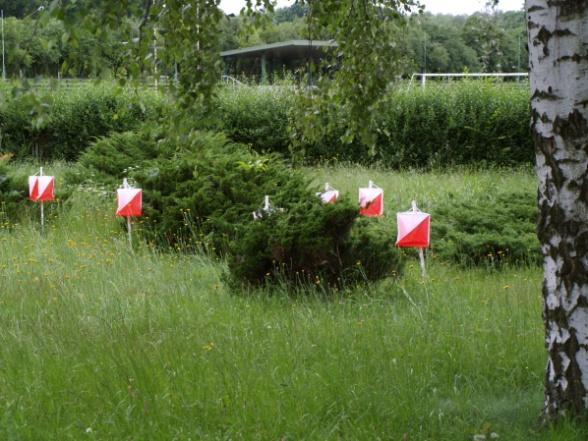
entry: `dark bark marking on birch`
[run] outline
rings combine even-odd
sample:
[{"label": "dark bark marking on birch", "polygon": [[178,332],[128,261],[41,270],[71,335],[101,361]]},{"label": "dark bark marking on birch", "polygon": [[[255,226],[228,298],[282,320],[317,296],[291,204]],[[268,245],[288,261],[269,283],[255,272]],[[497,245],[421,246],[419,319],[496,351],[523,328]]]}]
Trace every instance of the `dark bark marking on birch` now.
[{"label": "dark bark marking on birch", "polygon": [[567,36],[573,36],[577,35],[568,29],[556,29],[553,33],[554,36],[562,37]]},{"label": "dark bark marking on birch", "polygon": [[559,8],[559,13],[560,17],[570,18],[579,15],[583,15],[585,11],[588,6],[588,0],[547,0],[548,7],[555,7]]},{"label": "dark bark marking on birch", "polygon": [[543,46],[543,55],[548,56],[550,52],[549,53],[548,44],[550,39],[552,38],[553,34],[544,27],[543,26],[537,34],[533,42],[534,47],[535,46],[539,46],[541,43]]},{"label": "dark bark marking on birch", "polygon": [[[545,380],[546,393],[549,398],[545,412],[553,418],[564,412],[570,410],[577,415],[585,414],[586,411],[583,399],[586,391],[582,381],[582,372],[575,357],[569,357],[570,354],[577,354],[580,348],[586,348],[586,345],[580,344],[576,335],[576,330],[573,328],[569,328],[570,337],[563,343],[554,343],[549,350],[549,357],[553,365],[553,373],[557,376],[566,380],[568,384],[567,388],[562,388],[559,383],[555,384],[549,379],[551,371],[546,371]],[[566,329],[568,325],[569,318],[565,312],[549,310],[546,307],[545,312],[547,319],[554,322],[561,328]],[[561,354],[565,353],[569,363],[568,367],[564,371],[564,365]],[[559,404],[558,408],[550,407],[555,401]],[[555,308],[559,310],[563,308]]]},{"label": "dark bark marking on birch", "polygon": [[542,123],[547,123],[549,122],[549,118],[547,114],[545,113],[540,114],[535,110],[533,108],[532,113],[532,126],[533,126],[539,121],[544,122]]},{"label": "dark bark marking on birch", "polygon": [[568,29],[557,29],[552,32],[548,30],[544,27],[542,27],[536,36],[534,42],[534,47],[540,45],[536,42],[539,41],[543,46],[543,52],[546,57],[550,54],[548,44],[552,37],[556,37],[573,36],[574,34]]},{"label": "dark bark marking on birch", "polygon": [[574,111],[565,118],[556,117],[553,124],[553,129],[554,133],[561,135],[564,139],[573,140],[575,146],[585,138],[588,131],[588,123],[582,114],[575,108]]},{"label": "dark bark marking on birch", "polygon": [[551,100],[555,101],[560,99],[560,97],[554,94],[553,93],[551,86],[547,91],[541,90],[536,90],[532,97],[531,98],[532,100],[537,98],[547,100]]},{"label": "dark bark marking on birch", "polygon": [[564,178],[557,162],[553,155],[555,148],[555,142],[553,137],[546,138],[534,131],[535,144],[536,148],[540,149],[539,151],[544,157],[547,165],[551,171],[551,178],[550,182],[559,190],[565,182]]},{"label": "dark bark marking on birch", "polygon": [[529,13],[540,11],[545,9],[545,8],[541,6],[536,5],[531,7],[528,10]]},{"label": "dark bark marking on birch", "polygon": [[588,61],[588,55],[584,55],[574,54],[575,55],[569,56],[570,55],[563,56],[557,59],[556,62],[565,62],[570,61],[574,62],[579,63],[583,61]]},{"label": "dark bark marking on birch", "polygon": [[[575,242],[575,246],[581,256],[582,252],[585,256],[588,252],[588,231],[585,231],[577,237]],[[584,268],[584,271],[582,277],[586,284],[588,283],[587,278],[588,280],[588,268]],[[588,304],[588,299],[587,302]]]},{"label": "dark bark marking on birch", "polygon": [[588,180],[585,176],[583,179],[583,183],[582,188],[580,191],[580,200],[585,203],[584,204],[588,205]]}]

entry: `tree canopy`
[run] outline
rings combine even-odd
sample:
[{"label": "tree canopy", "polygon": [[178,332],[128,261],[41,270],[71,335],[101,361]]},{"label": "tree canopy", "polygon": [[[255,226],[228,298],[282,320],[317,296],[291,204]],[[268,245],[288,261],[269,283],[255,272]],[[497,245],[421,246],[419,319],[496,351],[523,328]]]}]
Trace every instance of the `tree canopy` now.
[{"label": "tree canopy", "polygon": [[[144,19],[142,0],[131,1],[122,18],[126,23],[121,27],[111,27],[107,33],[93,27],[75,25],[75,19],[88,24],[82,14],[76,15],[75,10],[88,10],[93,3],[76,2],[76,6],[68,5],[67,10],[70,16],[68,29],[57,21],[48,18],[46,13],[36,12],[42,1],[9,1],[0,0],[0,5],[5,2],[5,37],[7,77],[57,76],[59,70],[65,77],[93,77],[100,71],[115,77],[126,74],[125,60],[132,51],[128,46],[139,38],[139,28]],[[409,18],[405,28],[401,30],[394,24],[388,24],[391,28],[387,36],[402,54],[404,61],[399,67],[401,74],[407,76],[415,72],[511,72],[524,70],[527,56],[525,20],[523,12],[478,13],[470,16],[416,14]],[[229,17],[221,15],[217,25],[218,49],[227,50],[259,44],[296,39],[331,39],[337,36],[326,27],[308,22],[310,7],[308,3],[298,3],[263,14],[264,20],[259,20],[261,15]],[[175,60],[166,60],[162,51],[153,59],[154,41],[147,39],[147,47],[142,56],[151,56],[143,62],[143,73],[157,65],[159,75],[175,75]],[[155,16],[147,19],[143,27],[145,36],[151,32],[146,28],[157,26],[157,46],[165,46],[166,30],[160,22],[161,17]],[[63,70],[60,65],[67,59]]]},{"label": "tree canopy", "polygon": [[12,16],[14,17],[21,18],[25,17],[30,14],[34,13],[38,8],[46,3],[42,0],[0,0],[0,8],[4,13],[4,15],[8,17]]}]

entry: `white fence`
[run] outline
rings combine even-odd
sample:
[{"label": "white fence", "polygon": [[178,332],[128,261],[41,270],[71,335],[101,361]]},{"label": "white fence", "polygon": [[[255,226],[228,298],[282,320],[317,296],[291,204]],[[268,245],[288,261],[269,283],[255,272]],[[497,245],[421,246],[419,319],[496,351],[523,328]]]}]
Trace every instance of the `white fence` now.
[{"label": "white fence", "polygon": [[414,73],[410,79],[409,88],[413,85],[415,78],[420,78],[420,83],[422,88],[426,88],[427,78],[438,78],[442,79],[461,78],[513,78],[522,79],[520,78],[528,79],[528,73],[524,72],[519,72],[517,73]]}]

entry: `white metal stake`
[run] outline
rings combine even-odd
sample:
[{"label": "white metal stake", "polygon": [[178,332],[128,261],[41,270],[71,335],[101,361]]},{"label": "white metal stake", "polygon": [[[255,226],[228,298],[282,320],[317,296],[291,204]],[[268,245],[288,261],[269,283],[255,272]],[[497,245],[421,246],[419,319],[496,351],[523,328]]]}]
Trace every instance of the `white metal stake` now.
[{"label": "white metal stake", "polygon": [[264,211],[269,211],[270,207],[269,197],[267,194],[264,198]]},{"label": "white metal stake", "polygon": [[425,278],[427,277],[425,262],[425,259],[424,252],[423,248],[419,248],[419,256],[421,269],[422,277]]},{"label": "white metal stake", "polygon": [[130,216],[126,216],[127,222],[128,238],[131,251],[133,250],[132,235],[132,221]]},{"label": "white metal stake", "polygon": [[[130,216],[126,216],[127,224],[128,239],[131,251],[131,253],[133,249],[132,238],[132,220]],[[128,178],[124,178],[123,181],[123,188],[127,189],[131,187],[128,182]]]},{"label": "white metal stake", "polygon": [[[422,277],[426,278],[427,274],[426,273],[426,267],[425,262],[424,249],[423,248],[419,248],[418,250]],[[413,200],[411,205],[412,205],[411,211],[415,213],[419,211],[415,200]]]},{"label": "white metal stake", "polygon": [[[44,235],[44,203],[42,200],[40,203],[41,225],[41,234]],[[39,176],[42,177],[43,175],[43,169],[41,166],[40,169]]]}]

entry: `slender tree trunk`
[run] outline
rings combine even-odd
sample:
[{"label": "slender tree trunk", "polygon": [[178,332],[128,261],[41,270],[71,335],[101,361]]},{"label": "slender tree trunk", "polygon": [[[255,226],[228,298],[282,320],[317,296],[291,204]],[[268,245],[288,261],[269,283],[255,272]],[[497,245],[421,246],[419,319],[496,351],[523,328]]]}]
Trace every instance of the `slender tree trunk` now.
[{"label": "slender tree trunk", "polygon": [[531,101],[532,105],[532,129],[536,150],[536,167],[539,183],[538,201],[540,213],[538,232],[544,258],[543,313],[548,360],[545,377],[545,406],[543,412],[543,421],[551,421],[565,415],[575,416],[588,415],[588,89],[588,0],[526,0],[529,37]]}]

